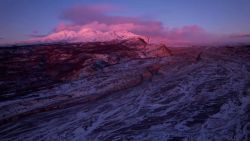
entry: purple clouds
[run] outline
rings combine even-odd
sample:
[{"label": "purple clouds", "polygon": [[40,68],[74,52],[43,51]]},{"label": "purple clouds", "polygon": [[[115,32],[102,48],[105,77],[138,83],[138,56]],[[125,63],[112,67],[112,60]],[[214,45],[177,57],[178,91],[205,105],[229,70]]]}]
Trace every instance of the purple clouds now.
[{"label": "purple clouds", "polygon": [[119,11],[119,7],[111,5],[89,5],[85,6],[75,6],[64,10],[60,16],[60,18],[67,22],[69,24],[61,23],[55,28],[52,33],[46,36],[33,38],[31,41],[45,42],[66,41],[73,42],[78,41],[87,41],[95,39],[100,40],[113,39],[112,37],[108,38],[107,36],[113,36],[112,33],[118,34],[121,36],[143,36],[150,37],[151,41],[161,41],[165,42],[169,44],[203,44],[220,42],[227,42],[231,39],[229,35],[219,35],[210,33],[205,30],[201,27],[197,25],[188,25],[180,27],[171,28],[165,25],[161,21],[149,19],[151,20],[140,17],[136,17],[116,16],[109,14]]}]

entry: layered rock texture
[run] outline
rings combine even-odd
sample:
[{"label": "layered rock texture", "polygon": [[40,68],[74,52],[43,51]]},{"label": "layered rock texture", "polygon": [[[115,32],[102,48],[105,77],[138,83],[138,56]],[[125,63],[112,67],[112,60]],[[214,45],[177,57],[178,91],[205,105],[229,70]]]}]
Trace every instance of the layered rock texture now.
[{"label": "layered rock texture", "polygon": [[0,48],[0,101],[0,137],[2,141],[25,140],[54,140],[69,140],[82,141],[87,140],[91,141],[96,140],[160,140],[164,141],[211,140],[246,141],[250,139],[250,46],[216,47],[201,47],[171,48],[161,44],[149,44],[140,38],[128,39],[130,40],[84,43],[73,43],[36,45]]}]

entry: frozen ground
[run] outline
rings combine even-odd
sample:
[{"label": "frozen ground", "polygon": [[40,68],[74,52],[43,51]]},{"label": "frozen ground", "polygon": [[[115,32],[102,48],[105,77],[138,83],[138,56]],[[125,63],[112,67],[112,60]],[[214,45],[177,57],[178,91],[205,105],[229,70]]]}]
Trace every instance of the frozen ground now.
[{"label": "frozen ground", "polygon": [[[143,55],[134,55],[134,50],[126,54],[126,59],[113,60],[109,65],[105,65],[95,70],[87,71],[83,69],[86,65],[68,74],[67,77],[61,77],[52,83],[46,83],[42,88],[31,91],[25,91],[25,94],[19,95],[10,88],[2,94],[0,105],[0,137],[1,141],[11,141],[15,140],[36,141],[48,140],[59,141],[63,140],[86,141],[100,140],[104,141],[117,140],[136,140],[141,141],[145,140],[170,141],[246,141],[250,140],[250,46],[235,47],[171,48],[171,54],[161,54],[161,57]],[[1,86],[8,80],[2,78]],[[106,59],[103,53],[100,58]],[[38,79],[38,82],[43,80]],[[7,89],[7,87],[1,87]]]}]

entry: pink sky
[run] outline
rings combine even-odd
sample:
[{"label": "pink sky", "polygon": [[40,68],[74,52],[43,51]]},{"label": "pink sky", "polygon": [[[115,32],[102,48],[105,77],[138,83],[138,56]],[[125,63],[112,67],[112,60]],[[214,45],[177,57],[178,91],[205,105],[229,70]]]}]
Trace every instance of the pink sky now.
[{"label": "pink sky", "polygon": [[110,5],[87,5],[83,6],[74,6],[64,10],[60,16],[65,22],[58,24],[50,34],[40,36],[35,33],[33,37],[27,42],[52,42],[65,41],[72,42],[87,41],[92,40],[96,38],[101,40],[112,39],[107,37],[110,33],[114,33],[118,34],[122,36],[137,36],[149,37],[151,42],[164,42],[168,44],[210,44],[222,43],[243,42],[248,42],[249,36],[250,34],[246,33],[226,34],[220,34],[210,33],[198,25],[188,25],[181,27],[177,27],[173,28],[165,25],[160,21],[152,19],[146,19],[141,17],[116,16],[109,14],[113,12],[119,11],[119,7],[114,6]]}]

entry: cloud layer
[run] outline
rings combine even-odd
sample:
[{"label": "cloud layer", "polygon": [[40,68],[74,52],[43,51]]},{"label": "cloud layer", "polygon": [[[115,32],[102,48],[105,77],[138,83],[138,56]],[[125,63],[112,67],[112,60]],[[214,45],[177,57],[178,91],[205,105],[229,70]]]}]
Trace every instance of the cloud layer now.
[{"label": "cloud layer", "polygon": [[61,19],[68,22],[68,24],[62,23],[57,26],[50,34],[42,37],[38,36],[29,41],[36,42],[49,42],[66,41],[70,42],[89,41],[93,41],[100,40],[98,41],[111,40],[117,38],[127,38],[137,36],[144,36],[148,37],[153,41],[163,41],[169,44],[202,44],[222,42],[226,42],[245,41],[246,39],[242,40],[242,38],[249,38],[249,34],[222,35],[212,34],[197,25],[189,25],[182,27],[176,28],[172,28],[164,26],[162,22],[155,20],[148,20],[141,17],[134,17],[118,16],[110,15],[120,9],[119,8],[111,5],[88,5],[86,6],[76,6],[65,10],[60,16]]}]

